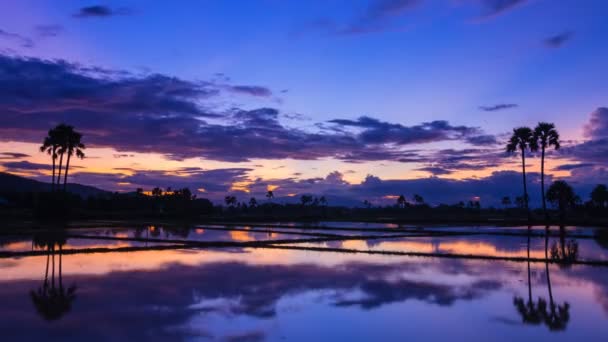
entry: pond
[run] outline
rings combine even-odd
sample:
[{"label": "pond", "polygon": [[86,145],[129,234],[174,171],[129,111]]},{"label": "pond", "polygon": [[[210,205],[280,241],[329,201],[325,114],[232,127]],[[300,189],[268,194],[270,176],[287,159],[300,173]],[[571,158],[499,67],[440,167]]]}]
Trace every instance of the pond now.
[{"label": "pond", "polygon": [[[603,341],[608,334],[608,243],[588,227],[570,227],[560,236],[558,227],[551,227],[552,236],[546,239],[540,235],[528,236],[522,227],[454,227],[395,227],[399,232],[335,231],[330,227],[309,229],[293,224],[294,228],[245,224],[240,226],[200,225],[188,227],[139,226],[105,227],[66,230],[60,233],[43,233],[0,236],[0,328],[4,340],[59,340],[63,341],[98,340],[252,341],[367,340],[476,340],[501,341],[550,339],[554,341]],[[333,227],[381,228],[386,226],[344,223]],[[451,235],[426,234],[437,230],[459,232]],[[537,227],[532,232],[542,234],[544,230]]]}]

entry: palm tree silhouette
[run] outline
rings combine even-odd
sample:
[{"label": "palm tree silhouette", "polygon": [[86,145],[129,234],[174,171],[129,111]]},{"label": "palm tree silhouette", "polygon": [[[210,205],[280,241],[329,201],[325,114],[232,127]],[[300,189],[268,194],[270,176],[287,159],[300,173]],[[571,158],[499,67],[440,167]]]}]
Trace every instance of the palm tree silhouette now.
[{"label": "palm tree silhouette", "polygon": [[540,148],[541,150],[541,191],[544,216],[548,221],[548,215],[546,205],[544,175],[545,175],[544,170],[545,152],[547,148],[554,147],[556,150],[560,148],[559,134],[555,128],[555,125],[551,123],[539,122],[535,128],[533,134],[532,141],[530,145],[531,150],[536,151]]},{"label": "palm tree silhouette", "polygon": [[406,200],[404,196],[405,195],[400,195],[397,200],[397,205],[402,208],[405,208],[406,204]]},{"label": "palm tree silhouette", "polygon": [[549,267],[548,246],[548,234],[545,234],[545,258],[546,276],[549,295],[549,311],[543,310],[544,323],[548,326],[550,330],[556,331],[565,329],[570,318],[569,311],[570,306],[568,302],[565,302],[561,305],[556,305],[554,301],[550,277]]},{"label": "palm tree silhouette", "polygon": [[567,209],[574,206],[576,201],[576,196],[573,189],[567,182],[559,180],[552,183],[547,192],[546,196],[548,201],[552,203],[555,206],[557,206],[560,213],[560,218],[563,220],[565,217],[565,213]]},{"label": "palm tree silhouette", "polygon": [[543,306],[544,299],[543,301],[540,297],[537,304],[535,304],[532,298],[531,272],[530,263],[530,227],[528,227],[527,246],[527,269],[528,291],[528,298],[527,302],[524,302],[524,299],[520,297],[514,297],[514,305],[516,306],[517,310],[521,316],[524,323],[537,325],[541,323],[542,319],[541,312],[538,308],[546,307],[546,302]]},{"label": "palm tree silhouette", "polygon": [[[33,241],[35,245],[41,248],[45,248],[47,252],[47,257],[45,271],[45,277],[42,286],[35,290],[30,291],[30,297],[37,311],[45,320],[50,321],[57,320],[70,311],[74,300],[76,296],[76,286],[74,285],[65,288],[63,284],[62,253],[62,247],[66,242],[65,235],[61,232],[53,232],[55,233],[35,236]],[[58,272],[57,283],[55,276],[55,255],[59,255]],[[51,279],[49,282],[49,264],[52,263],[51,268]],[[58,251],[55,250],[58,246]]]},{"label": "palm tree silhouette", "polygon": [[56,162],[58,155],[58,150],[60,146],[57,132],[56,128],[48,130],[48,135],[44,138],[43,143],[40,147],[40,151],[48,153],[52,159],[52,191],[54,191],[56,182],[55,178],[56,172]]},{"label": "palm tree silhouette", "polygon": [[257,199],[256,201],[255,197],[251,197],[250,201],[249,202],[249,206],[252,207],[256,207],[257,205]]},{"label": "palm tree silhouette", "polygon": [[596,206],[600,208],[604,208],[608,203],[608,187],[604,184],[598,184],[592,191],[590,195],[592,201]]},{"label": "palm tree silhouette", "polygon": [[85,156],[83,150],[86,148],[84,144],[81,143],[82,134],[74,130],[72,126],[67,126],[64,132],[65,136],[63,138],[66,145],[62,146],[63,153],[67,154],[67,158],[64,173],[64,180],[63,191],[65,192],[67,188],[67,181],[69,169],[70,161],[71,157],[74,155],[78,158],[83,159]]},{"label": "palm tree silhouette", "polygon": [[525,208],[527,213],[528,221],[530,220],[530,214],[528,201],[529,197],[528,197],[526,177],[525,156],[525,151],[530,148],[530,144],[532,143],[533,133],[531,129],[527,127],[520,127],[513,130],[513,133],[506,147],[506,151],[509,153],[513,153],[519,150],[521,152],[522,166],[523,183],[524,193],[524,202]]},{"label": "palm tree silhouette", "polygon": [[272,198],[274,198],[274,194],[272,190],[268,190],[265,196],[266,196],[269,201],[271,201]]}]

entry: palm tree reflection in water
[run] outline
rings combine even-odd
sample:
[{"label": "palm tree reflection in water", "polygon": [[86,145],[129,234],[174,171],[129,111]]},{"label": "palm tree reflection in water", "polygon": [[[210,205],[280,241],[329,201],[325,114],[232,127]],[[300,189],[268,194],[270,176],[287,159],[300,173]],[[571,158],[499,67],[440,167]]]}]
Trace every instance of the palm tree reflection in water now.
[{"label": "palm tree reflection in water", "polygon": [[[535,304],[532,298],[532,291],[530,261],[530,234],[528,234],[527,247],[527,252],[528,260],[527,264],[528,270],[528,299],[526,303],[522,297],[514,297],[514,304],[521,317],[524,324],[537,325],[542,323],[552,331],[561,331],[566,329],[570,318],[570,312],[569,314],[570,305],[566,302],[560,305],[556,305],[554,300],[551,282],[549,266],[549,262],[555,259],[552,252],[552,256],[549,260],[549,236],[545,233],[545,271],[549,297],[549,306],[546,299],[539,297]],[[578,250],[578,246],[574,240],[568,243],[571,246],[566,253],[559,253],[563,256],[568,258],[560,258],[560,262],[566,262],[576,260]],[[547,226],[546,232],[549,231]]]},{"label": "palm tree reflection in water", "polygon": [[[48,321],[54,321],[58,320],[71,310],[72,304],[76,296],[76,286],[74,285],[65,288],[63,283],[62,268],[62,246],[67,242],[63,233],[45,233],[34,237],[33,242],[37,247],[46,249],[47,254],[44,281],[41,287],[30,291],[30,297],[39,315]],[[56,254],[58,254],[57,277],[55,276],[56,266]],[[50,280],[49,277],[49,267],[50,269]]]}]

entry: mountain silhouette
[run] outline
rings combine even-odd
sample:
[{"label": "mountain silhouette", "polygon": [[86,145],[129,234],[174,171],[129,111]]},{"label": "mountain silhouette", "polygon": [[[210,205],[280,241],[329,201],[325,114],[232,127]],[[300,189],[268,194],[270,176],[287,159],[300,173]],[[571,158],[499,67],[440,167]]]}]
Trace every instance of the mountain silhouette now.
[{"label": "mountain silhouette", "polygon": [[[51,191],[52,185],[49,183],[42,182],[8,173],[0,172],[0,193],[17,192],[38,192]],[[67,191],[80,196],[84,198],[94,196],[108,194],[109,192],[95,187],[73,183],[67,184]]]}]

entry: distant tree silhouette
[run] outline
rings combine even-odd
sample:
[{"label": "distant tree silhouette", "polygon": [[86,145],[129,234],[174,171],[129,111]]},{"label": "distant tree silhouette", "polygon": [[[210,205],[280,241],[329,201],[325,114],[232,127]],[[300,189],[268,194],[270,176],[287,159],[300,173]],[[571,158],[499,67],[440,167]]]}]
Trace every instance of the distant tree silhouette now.
[{"label": "distant tree silhouette", "polygon": [[266,196],[266,198],[270,201],[274,198],[274,194],[272,190],[268,190],[265,196]]},{"label": "distant tree silhouette", "polygon": [[327,206],[328,203],[326,198],[325,196],[321,196],[319,199],[319,204],[323,206]]},{"label": "distant tree silhouette", "polygon": [[405,208],[407,202],[404,196],[405,195],[400,195],[397,200],[397,205],[401,208]]},{"label": "distant tree silhouette", "polygon": [[511,200],[512,199],[508,196],[504,196],[501,201],[501,204],[506,208],[510,207],[512,203]]},{"label": "distant tree silhouette", "polygon": [[548,219],[548,215],[546,206],[545,189],[545,181],[544,183],[545,176],[544,167],[546,148],[554,147],[556,150],[560,148],[559,134],[552,123],[539,122],[535,128],[530,146],[532,151],[537,151],[540,147],[541,153],[541,190],[543,209],[544,214],[546,219]]},{"label": "distant tree silhouette", "polygon": [[525,154],[526,150],[529,150],[531,146],[530,145],[533,140],[533,133],[531,129],[527,127],[520,127],[514,129],[511,137],[506,147],[506,151],[509,153],[513,153],[519,150],[521,154],[522,166],[523,185],[524,195],[523,197],[524,201],[524,205],[527,212],[528,220],[530,220],[530,215],[528,199],[529,199],[527,189],[526,175]]},{"label": "distant tree silhouette", "polygon": [[249,201],[249,206],[252,207],[252,208],[257,206],[257,199],[256,201],[255,197],[251,197]]},{"label": "distant tree silhouette", "polygon": [[423,197],[418,194],[414,194],[413,197],[414,202],[418,205],[423,205],[425,202]]},{"label": "distant tree silhouette", "polygon": [[313,197],[310,195],[303,195],[300,197],[300,201],[303,207],[304,206],[305,206],[313,201]]},{"label": "distant tree silhouette", "polygon": [[161,188],[160,187],[156,187],[152,189],[151,193],[153,197],[158,197],[162,196],[163,192]]},{"label": "distant tree silhouette", "polygon": [[228,195],[227,197],[226,195],[224,200],[227,206],[234,207],[236,205],[237,201],[236,197],[234,196]]},{"label": "distant tree silhouette", "polygon": [[593,203],[595,205],[600,208],[604,208],[604,207],[608,206],[608,189],[606,185],[604,184],[598,184],[592,191],[590,196]]},{"label": "distant tree silhouette", "polygon": [[371,208],[372,205],[370,201],[366,200],[364,200],[363,203],[364,206],[368,208]]},{"label": "distant tree silhouette", "polygon": [[568,208],[575,206],[576,196],[571,186],[565,181],[560,180],[552,183],[547,192],[546,196],[548,201],[558,208],[562,220],[565,216],[565,213]]}]

